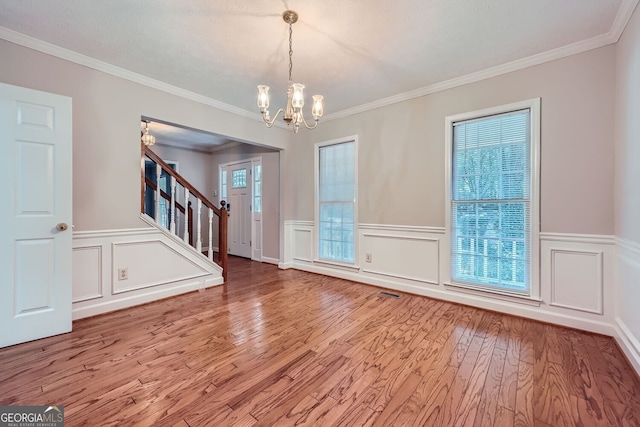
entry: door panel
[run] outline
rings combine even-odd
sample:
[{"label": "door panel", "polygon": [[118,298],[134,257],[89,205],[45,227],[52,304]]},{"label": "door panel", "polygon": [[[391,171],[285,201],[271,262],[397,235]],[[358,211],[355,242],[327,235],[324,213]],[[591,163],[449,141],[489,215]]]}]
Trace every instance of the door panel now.
[{"label": "door panel", "polygon": [[[0,240],[0,347],[71,331],[71,250],[72,246],[71,151],[72,147],[71,106],[70,98],[0,83],[0,151],[0,179],[8,193],[0,205],[0,220],[5,231]],[[66,224],[67,228],[60,231],[55,227],[59,224]]]},{"label": "door panel", "polygon": [[[228,226],[229,226],[228,254],[251,258],[251,201],[252,197],[251,190],[251,162],[246,162],[228,167],[229,176],[228,183],[229,187],[228,192],[228,202],[231,206]],[[244,175],[244,179],[240,178]]]}]

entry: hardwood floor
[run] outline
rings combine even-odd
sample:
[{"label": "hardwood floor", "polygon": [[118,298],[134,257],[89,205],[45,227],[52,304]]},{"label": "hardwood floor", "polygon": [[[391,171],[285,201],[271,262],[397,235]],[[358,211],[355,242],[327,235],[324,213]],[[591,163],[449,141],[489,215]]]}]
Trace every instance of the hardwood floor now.
[{"label": "hardwood floor", "polygon": [[75,322],[73,333],[0,349],[0,405],[64,405],[66,425],[259,426],[313,425],[376,426],[640,426],[640,381],[611,338],[406,294],[397,299],[379,295],[380,289],[351,282],[252,262],[231,257],[228,285]]}]

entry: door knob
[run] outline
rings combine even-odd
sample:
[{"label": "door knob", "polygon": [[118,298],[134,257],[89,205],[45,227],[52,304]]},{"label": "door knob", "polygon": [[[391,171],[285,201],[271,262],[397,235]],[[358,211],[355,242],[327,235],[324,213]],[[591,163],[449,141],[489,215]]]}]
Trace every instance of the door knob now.
[{"label": "door knob", "polygon": [[57,223],[56,229],[59,231],[64,231],[68,229],[68,225],[65,223],[59,223],[58,225]]}]

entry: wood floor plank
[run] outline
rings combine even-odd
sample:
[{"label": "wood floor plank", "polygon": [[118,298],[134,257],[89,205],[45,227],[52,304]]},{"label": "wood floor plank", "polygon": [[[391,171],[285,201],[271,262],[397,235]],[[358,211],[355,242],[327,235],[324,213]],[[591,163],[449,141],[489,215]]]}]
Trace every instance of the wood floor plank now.
[{"label": "wood floor plank", "polygon": [[497,409],[495,423],[493,424],[485,424],[488,425],[493,425],[503,427],[510,427],[514,426],[514,413],[510,410],[501,406],[500,405]]},{"label": "wood floor plank", "polygon": [[505,355],[505,360],[500,388],[497,399],[498,405],[513,412],[515,409],[516,396],[518,381],[518,368],[520,360],[520,338],[516,329],[511,329],[510,336]]},{"label": "wood floor plank", "polygon": [[408,426],[472,425],[485,426],[640,426],[640,380],[612,338],[404,293],[398,299],[383,297],[377,287],[230,257],[229,281],[224,285],[74,322],[71,333],[0,349],[0,405],[64,404],[67,424],[118,426],[252,426],[256,425],[359,426],[379,425]]},{"label": "wood floor plank", "polygon": [[474,425],[485,426],[501,425],[496,423],[498,400],[496,397],[499,393],[502,382],[502,378],[506,356],[506,349],[499,347],[499,344],[502,345],[498,336],[490,362],[486,378],[482,387],[475,392],[480,394],[480,399]]},{"label": "wood floor plank", "polygon": [[518,377],[518,382],[516,396],[516,401],[514,413],[514,425],[518,427],[526,427],[535,425],[534,420],[535,417],[533,399],[534,394],[533,389],[534,384],[533,365],[525,362],[521,360],[519,364]]},{"label": "wood floor plank", "polygon": [[484,337],[480,335],[475,335],[471,342],[467,351],[463,362],[457,370],[456,375],[443,404],[441,415],[436,421],[442,423],[442,425],[456,425],[456,419],[465,415],[458,412],[463,399],[465,390],[473,373],[473,368],[475,367],[478,356],[481,350]]}]

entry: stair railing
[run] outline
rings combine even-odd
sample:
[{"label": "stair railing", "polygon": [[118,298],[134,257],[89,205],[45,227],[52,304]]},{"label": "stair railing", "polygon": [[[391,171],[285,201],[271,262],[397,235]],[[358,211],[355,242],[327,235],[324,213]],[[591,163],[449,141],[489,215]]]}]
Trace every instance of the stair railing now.
[{"label": "stair railing", "polygon": [[[146,210],[145,195],[149,191],[153,192],[154,204],[153,215],[151,215],[159,226],[165,225],[168,231],[179,237],[202,254],[202,223],[201,219],[203,206],[207,210],[208,238],[208,245],[207,258],[221,266],[223,270],[223,280],[227,282],[227,244],[228,213],[225,201],[221,201],[221,207],[217,207],[188,181],[172,168],[147,146],[141,144],[143,154],[142,173],[141,212],[149,214]],[[218,216],[218,242],[219,256],[216,260],[213,253],[213,217]],[[158,184],[164,171],[170,178],[170,194],[166,193]],[[149,159],[155,166],[155,182],[146,175],[145,159]],[[163,224],[161,220],[163,211],[162,207],[168,205],[166,213],[168,221]],[[184,205],[176,200],[180,188],[184,194]],[[192,196],[195,200],[195,214],[191,200]],[[195,242],[193,230],[194,222],[196,227]],[[161,203],[161,199],[166,200],[165,204]],[[179,227],[182,219],[183,226]]]}]

